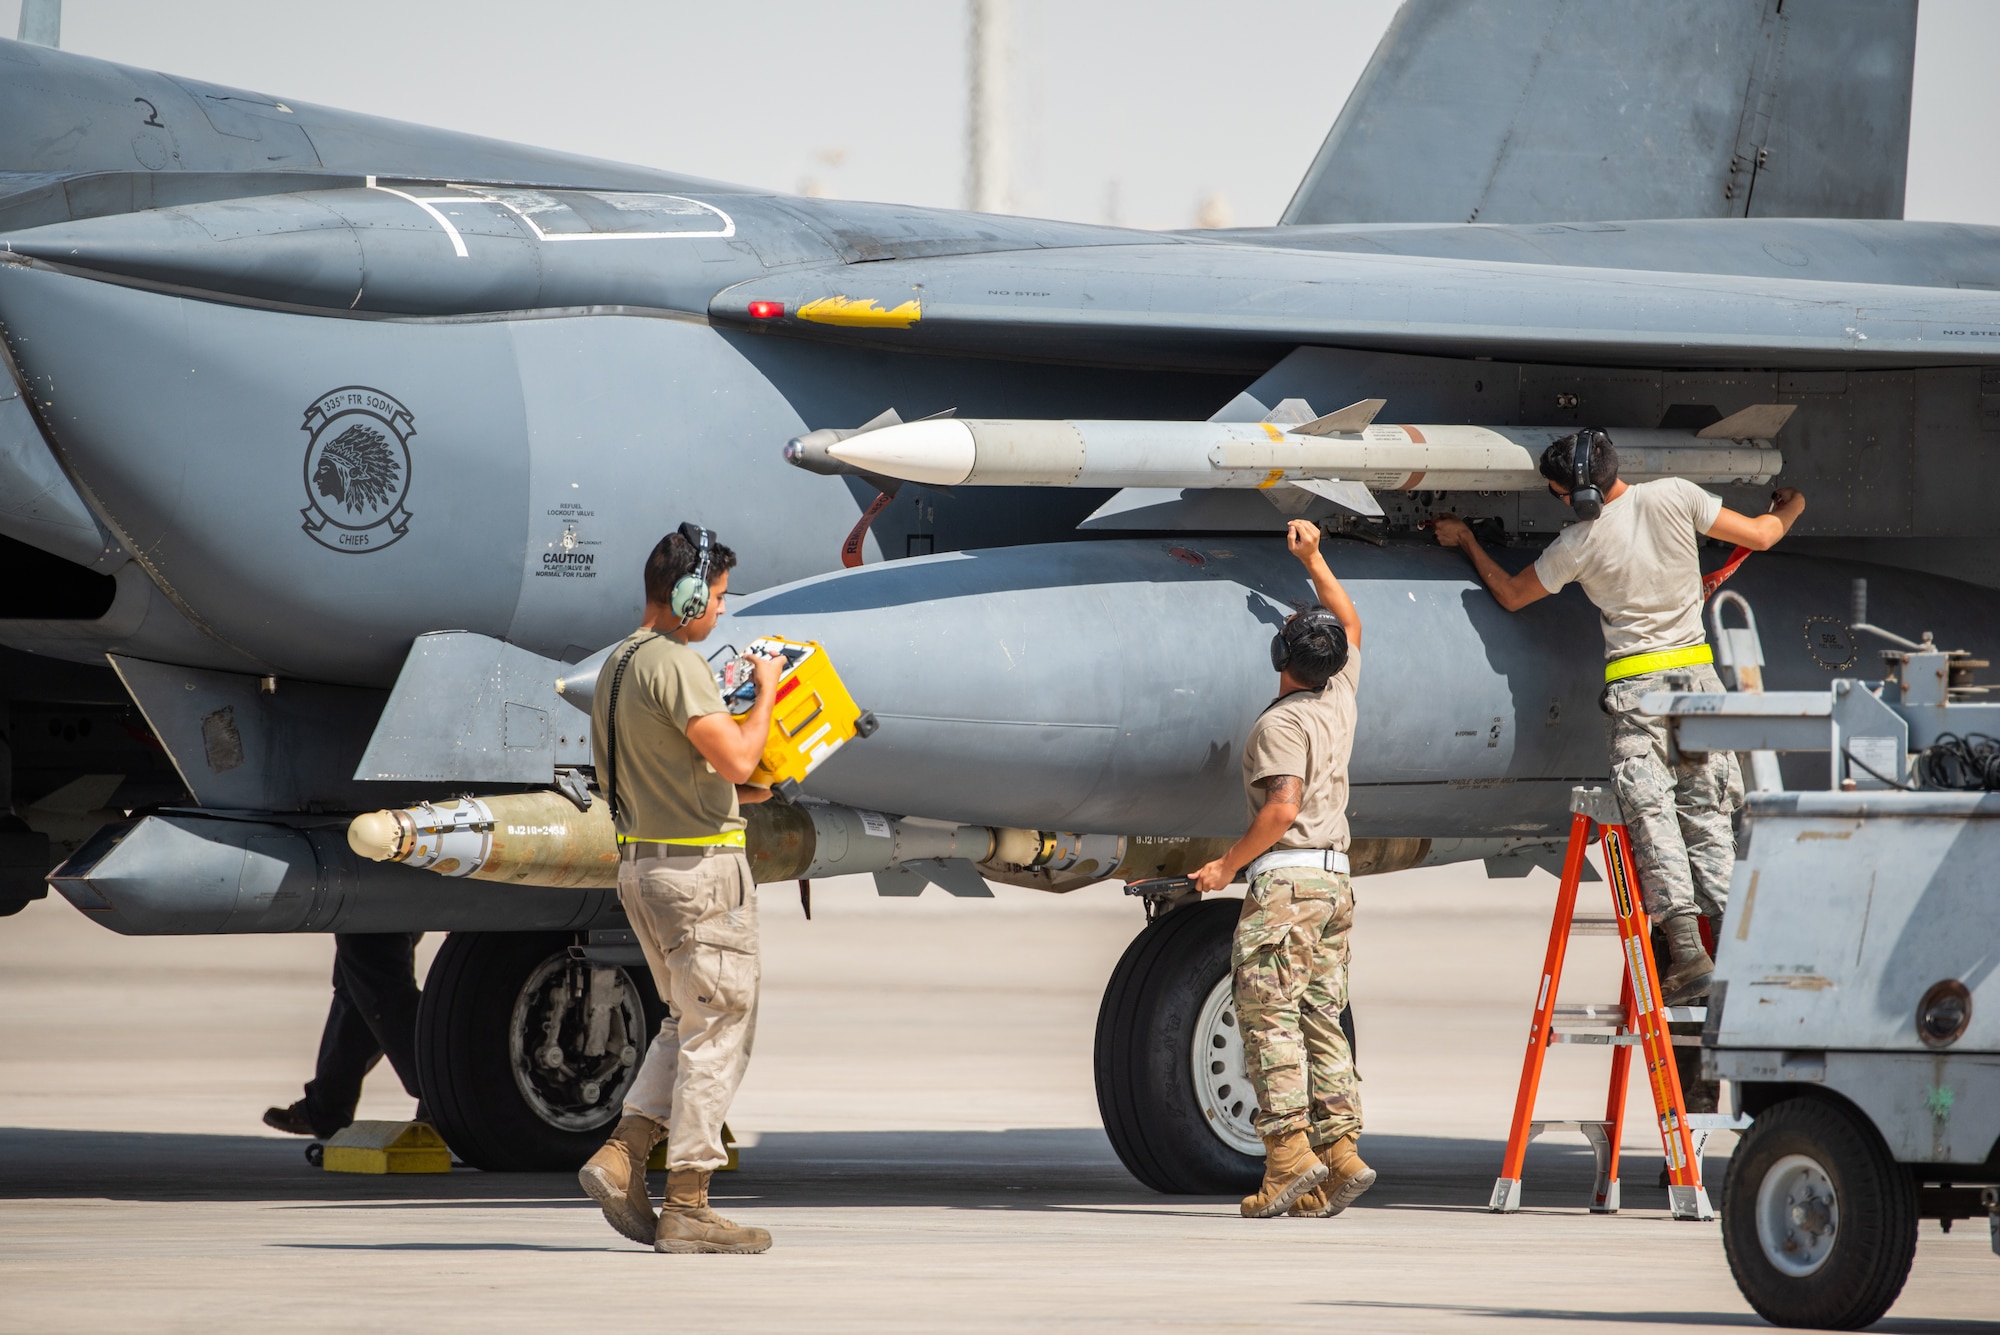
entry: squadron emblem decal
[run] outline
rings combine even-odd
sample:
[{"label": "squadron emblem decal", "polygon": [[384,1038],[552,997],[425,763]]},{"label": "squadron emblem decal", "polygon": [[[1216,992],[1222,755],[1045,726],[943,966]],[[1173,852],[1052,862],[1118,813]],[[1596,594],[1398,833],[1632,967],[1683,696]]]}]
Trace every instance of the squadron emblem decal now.
[{"label": "squadron emblem decal", "polygon": [[345,386],[318,397],[305,412],[302,428],[309,436],[303,471],[308,504],[301,512],[304,531],[324,546],[340,552],[368,552],[391,545],[406,533],[412,516],[405,505],[410,483],[411,465],[408,440],[416,434],[411,411],[390,395],[364,386]]}]

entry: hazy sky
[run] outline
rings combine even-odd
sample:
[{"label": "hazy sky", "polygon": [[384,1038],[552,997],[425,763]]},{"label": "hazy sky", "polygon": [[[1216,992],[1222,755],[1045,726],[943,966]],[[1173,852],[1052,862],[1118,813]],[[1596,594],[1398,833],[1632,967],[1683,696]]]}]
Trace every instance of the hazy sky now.
[{"label": "hazy sky", "polygon": [[[744,183],[798,190],[810,179],[831,195],[945,205],[964,201],[967,6],[963,0],[781,0],[696,6],[681,0],[340,0],[66,0],[63,45],[73,51],[260,91]],[[1189,226],[1203,197],[1220,191],[1238,225],[1275,222],[1395,10],[1396,0],[1237,0],[1228,5],[1181,0],[1015,0],[1017,210],[1046,216],[1153,226]],[[2000,181],[1990,126],[2000,119],[2000,83],[1989,71],[2000,42],[2000,4],[1989,0],[1924,0],[1920,18],[1907,216],[2000,224]],[[0,0],[0,31],[13,35],[19,0]]]}]

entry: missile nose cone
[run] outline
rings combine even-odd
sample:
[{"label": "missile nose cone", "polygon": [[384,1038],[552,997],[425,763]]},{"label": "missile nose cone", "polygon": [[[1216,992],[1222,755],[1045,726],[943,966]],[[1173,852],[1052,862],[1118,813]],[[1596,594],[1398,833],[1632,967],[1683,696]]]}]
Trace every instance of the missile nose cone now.
[{"label": "missile nose cone", "polygon": [[831,458],[829,449],[842,438],[843,433],[832,429],[821,428],[790,439],[784,447],[784,457],[788,463],[815,473],[839,474],[848,471]]},{"label": "missile nose cone", "polygon": [[394,812],[385,809],[358,815],[349,825],[347,835],[350,848],[359,856],[375,861],[399,860],[406,855],[403,830]]},{"label": "missile nose cone", "polygon": [[972,473],[978,455],[971,427],[961,419],[933,419],[869,431],[826,446],[830,457],[859,470],[928,485],[950,486],[964,482]]}]

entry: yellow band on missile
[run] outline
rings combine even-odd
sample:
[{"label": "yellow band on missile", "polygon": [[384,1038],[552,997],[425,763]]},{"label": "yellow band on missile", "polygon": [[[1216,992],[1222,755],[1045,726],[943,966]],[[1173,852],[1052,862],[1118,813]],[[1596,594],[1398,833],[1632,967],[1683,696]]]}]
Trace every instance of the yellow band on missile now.
[{"label": "yellow band on missile", "polygon": [[1605,670],[1605,680],[1607,684],[1638,675],[1679,667],[1713,663],[1713,653],[1710,645],[1703,643],[1679,649],[1632,655],[1608,661]]},{"label": "yellow band on missile", "polygon": [[855,299],[842,295],[817,299],[804,304],[796,312],[798,318],[806,321],[840,326],[867,327],[908,328],[922,317],[921,304],[914,298],[886,310],[875,299]]},{"label": "yellow band on missile", "polygon": [[745,847],[745,832],[741,830],[729,830],[710,835],[681,838],[651,839],[621,835],[617,836],[617,843],[621,845],[638,843],[704,847],[709,846]]}]

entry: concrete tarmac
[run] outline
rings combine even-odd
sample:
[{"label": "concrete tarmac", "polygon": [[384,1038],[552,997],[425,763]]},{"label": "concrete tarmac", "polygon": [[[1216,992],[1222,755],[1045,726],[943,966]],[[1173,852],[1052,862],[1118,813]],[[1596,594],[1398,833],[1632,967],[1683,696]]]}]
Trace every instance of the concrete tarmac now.
[{"label": "concrete tarmac", "polygon": [[[1337,1220],[1243,1221],[1233,1200],[1160,1197],[1126,1175],[1100,1129],[1090,1074],[1093,1021],[1105,977],[1141,922],[1138,907],[1109,886],[1060,897],[1000,887],[995,901],[878,900],[866,879],[817,883],[809,924],[790,885],[764,889],[765,989],[756,1054],[731,1122],[744,1142],[742,1170],[716,1179],[719,1208],[776,1234],[764,1257],[657,1257],[616,1237],[566,1176],[484,1174],[386,1178],[327,1175],[306,1165],[301,1142],[261,1128],[261,1109],[299,1096],[325,1010],[332,943],[325,937],[125,939],[101,931],[57,899],[0,922],[0,1330],[908,1330],[1328,1328],[1358,1331],[1691,1330],[1761,1326],[1730,1280],[1716,1226],[1668,1219],[1644,1088],[1633,1085],[1621,1214],[1586,1215],[1590,1157],[1579,1143],[1537,1143],[1528,1159],[1526,1211],[1503,1219],[1483,1210],[1501,1154],[1555,882],[1484,880],[1476,866],[1361,881],[1353,980],[1375,1189]],[[2000,1267],[1981,1223],[1961,1222],[1950,1236],[1925,1223],[1913,1275],[1883,1331],[2000,1331]],[[1540,1107],[1550,1116],[1595,1116],[1604,1097],[1602,1049],[1555,1050]],[[1573,946],[1570,1000],[1615,998],[1615,941],[1583,937]],[[371,1078],[362,1117],[406,1117],[411,1105],[384,1068]],[[1725,1168],[1720,1145],[1707,1164],[1712,1190]]]}]

